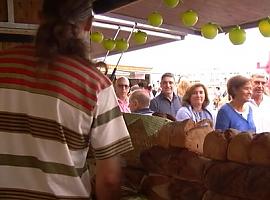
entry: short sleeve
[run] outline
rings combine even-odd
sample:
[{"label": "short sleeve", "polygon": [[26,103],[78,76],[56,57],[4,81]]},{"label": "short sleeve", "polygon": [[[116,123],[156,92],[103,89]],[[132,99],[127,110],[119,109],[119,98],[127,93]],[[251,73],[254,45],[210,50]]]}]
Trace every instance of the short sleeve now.
[{"label": "short sleeve", "polygon": [[229,118],[228,114],[225,109],[221,108],[218,112],[216,119],[216,122],[215,129],[218,129],[222,131],[226,130],[226,129],[230,128],[230,116]]},{"label": "short sleeve", "polygon": [[96,159],[104,159],[120,154],[124,153],[132,149],[132,145],[130,137],[126,126],[121,112],[118,105],[116,96],[114,90],[112,86],[100,91],[97,97],[97,103],[93,113],[94,117],[93,124],[92,124],[90,141],[94,151]]}]

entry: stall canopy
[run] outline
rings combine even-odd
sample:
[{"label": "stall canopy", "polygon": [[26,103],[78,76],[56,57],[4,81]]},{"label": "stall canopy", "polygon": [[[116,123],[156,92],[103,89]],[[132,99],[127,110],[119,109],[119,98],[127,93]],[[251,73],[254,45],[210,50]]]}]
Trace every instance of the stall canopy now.
[{"label": "stall canopy", "polygon": [[[99,31],[103,33],[106,38],[124,38],[128,39],[131,32],[139,29],[148,33],[148,41],[142,45],[135,44],[131,38],[128,51],[139,49],[184,39],[187,34],[200,35],[200,29],[203,24],[210,22],[218,24],[224,33],[235,25],[239,25],[243,28],[248,28],[257,27],[260,20],[270,15],[270,0],[261,0],[257,1],[251,0],[243,0],[239,1],[233,0],[183,0],[176,8],[169,8],[162,2],[165,0],[96,0],[94,3],[94,9],[95,15],[93,31]],[[42,0],[0,0],[0,41],[16,41],[31,40],[37,27],[38,20],[37,16],[38,10],[41,4]],[[181,22],[179,15],[189,9],[196,11],[199,17],[198,23],[193,27],[185,27]],[[163,24],[159,27],[149,26],[147,20],[148,15],[153,11],[157,11],[163,16],[164,20]],[[108,52],[99,44],[92,43],[92,55],[95,57],[104,57]],[[111,51],[110,55],[117,53],[117,51]]]}]

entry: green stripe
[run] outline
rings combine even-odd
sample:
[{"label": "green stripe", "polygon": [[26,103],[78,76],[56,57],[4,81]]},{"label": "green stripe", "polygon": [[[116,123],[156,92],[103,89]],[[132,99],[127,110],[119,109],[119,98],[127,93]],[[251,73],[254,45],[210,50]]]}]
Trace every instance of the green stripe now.
[{"label": "green stripe", "polygon": [[127,137],[123,138],[122,139],[115,142],[108,146],[101,148],[99,148],[95,149],[95,152],[101,154],[107,154],[105,153],[121,147],[122,146],[127,144],[131,144],[131,139],[128,135]]},{"label": "green stripe", "polygon": [[75,177],[80,177],[82,172],[85,171],[83,167],[83,169],[79,168],[78,169],[73,166],[71,166],[63,164],[51,162],[46,162],[38,160],[36,157],[28,156],[9,155],[7,154],[0,154],[0,165],[16,166],[20,167],[24,167],[40,169],[42,171],[46,173],[53,174],[65,175]]},{"label": "green stripe", "polygon": [[0,199],[9,199],[32,200],[73,200],[89,200],[89,198],[84,197],[80,197],[62,196],[57,196],[54,194],[53,194],[42,192],[27,190],[20,189],[6,188],[0,188]]},{"label": "green stripe", "polygon": [[0,112],[0,130],[15,133],[19,132],[27,134],[31,134],[32,136],[40,138],[44,138],[60,142],[68,145],[70,149],[75,149],[73,150],[82,149],[88,147],[89,143],[89,135],[84,134],[84,135],[75,132],[63,126],[55,121],[26,115],[26,114],[9,113],[5,112]]},{"label": "green stripe", "polygon": [[92,127],[95,128],[99,126],[103,125],[107,123],[113,119],[118,118],[116,117],[122,116],[122,114],[120,110],[119,106],[117,106],[112,109],[100,115],[95,119],[94,119]]}]

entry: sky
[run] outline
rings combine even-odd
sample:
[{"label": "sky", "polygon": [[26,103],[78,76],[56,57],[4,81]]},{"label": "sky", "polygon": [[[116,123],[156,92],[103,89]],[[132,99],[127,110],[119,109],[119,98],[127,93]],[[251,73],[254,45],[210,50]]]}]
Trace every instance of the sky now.
[{"label": "sky", "polygon": [[[240,45],[234,45],[229,41],[228,34],[220,34],[212,40],[206,39],[199,36],[187,35],[184,40],[157,46],[135,51],[124,53],[120,61],[119,65],[141,66],[153,68],[152,73],[158,73],[171,72],[178,74],[188,72],[211,70],[232,71],[236,71],[240,72],[245,71],[251,71],[255,69],[258,61],[262,66],[266,64],[269,58],[270,48],[270,38],[263,37],[257,28],[255,28],[246,30],[246,40],[244,44]],[[115,65],[121,55],[116,55],[106,57],[106,63]]]}]

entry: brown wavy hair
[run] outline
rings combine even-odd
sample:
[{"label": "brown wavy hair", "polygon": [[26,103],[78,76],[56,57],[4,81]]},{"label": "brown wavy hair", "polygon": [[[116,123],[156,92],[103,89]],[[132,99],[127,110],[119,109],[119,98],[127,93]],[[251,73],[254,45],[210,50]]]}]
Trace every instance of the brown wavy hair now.
[{"label": "brown wavy hair", "polygon": [[204,91],[205,95],[205,99],[202,105],[202,108],[206,108],[210,103],[210,102],[207,89],[206,86],[200,83],[196,83],[194,84],[190,87],[188,89],[182,99],[182,105],[185,106],[191,105],[190,99],[195,89],[195,88],[200,87],[202,87]]},{"label": "brown wavy hair", "polygon": [[87,45],[80,36],[81,32],[79,25],[81,22],[92,16],[92,0],[44,0],[41,13],[42,21],[39,28],[37,32],[35,43],[37,52],[37,56],[39,57],[41,62],[45,63],[49,63],[53,61],[55,57],[59,55],[72,56],[77,56],[89,60],[89,53]]}]

